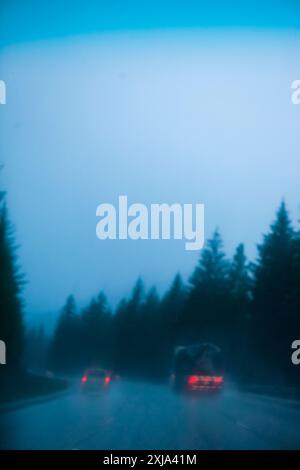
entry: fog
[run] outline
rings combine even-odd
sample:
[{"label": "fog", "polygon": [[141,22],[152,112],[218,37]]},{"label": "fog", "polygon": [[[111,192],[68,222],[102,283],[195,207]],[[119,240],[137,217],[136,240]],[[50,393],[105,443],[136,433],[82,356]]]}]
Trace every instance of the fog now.
[{"label": "fog", "polygon": [[299,108],[291,103],[291,82],[299,77],[299,65],[296,60],[300,44],[300,33],[296,31],[248,30],[155,29],[147,31],[124,31],[31,41],[7,45],[0,52],[1,75],[7,86],[7,103],[0,113],[1,160],[4,164],[1,181],[7,191],[10,217],[15,227],[21,265],[27,280],[25,292],[26,310],[32,314],[59,309],[70,292],[82,303],[103,288],[113,304],[127,292],[140,274],[148,286],[155,283],[163,292],[178,270],[187,279],[200,254],[184,250],[184,240],[99,240],[96,236],[96,207],[103,202],[117,205],[119,195],[128,195],[128,204],[176,203],[205,203],[205,238],[209,237],[216,226],[220,228],[229,256],[240,241],[245,242],[248,256],[255,259],[256,244],[267,229],[282,198],[286,201],[294,219],[299,219]]}]

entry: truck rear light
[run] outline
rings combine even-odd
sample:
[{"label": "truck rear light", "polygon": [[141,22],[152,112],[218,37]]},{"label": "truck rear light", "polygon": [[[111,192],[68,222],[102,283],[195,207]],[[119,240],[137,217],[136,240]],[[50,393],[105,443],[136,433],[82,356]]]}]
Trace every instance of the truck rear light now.
[{"label": "truck rear light", "polygon": [[197,383],[199,380],[199,376],[194,375],[190,375],[188,381],[189,385],[193,385]]},{"label": "truck rear light", "polygon": [[215,376],[217,377],[213,377],[213,381],[216,383],[223,383],[223,377],[221,376]]}]

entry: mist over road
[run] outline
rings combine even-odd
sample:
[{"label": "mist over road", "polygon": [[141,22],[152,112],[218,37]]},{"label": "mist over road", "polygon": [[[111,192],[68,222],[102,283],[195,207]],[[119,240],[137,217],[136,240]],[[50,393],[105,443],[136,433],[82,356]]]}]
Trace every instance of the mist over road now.
[{"label": "mist over road", "polygon": [[0,419],[0,449],[136,449],[170,449],[174,450],[199,449],[300,449],[300,436],[298,427],[300,422],[300,404],[284,400],[253,395],[227,389],[220,397],[186,396],[174,394],[167,386],[135,382],[120,382],[111,384],[110,389],[94,393],[82,393],[79,386],[72,387],[69,392],[54,399],[12,411],[2,412]]}]

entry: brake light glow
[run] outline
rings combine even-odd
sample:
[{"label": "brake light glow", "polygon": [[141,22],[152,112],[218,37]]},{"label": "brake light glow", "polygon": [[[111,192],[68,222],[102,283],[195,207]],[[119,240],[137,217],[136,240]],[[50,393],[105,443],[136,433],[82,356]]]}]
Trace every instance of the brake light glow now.
[{"label": "brake light glow", "polygon": [[82,383],[86,383],[88,379],[86,375],[84,375],[81,380]]},{"label": "brake light glow", "polygon": [[104,380],[105,384],[109,384],[111,380],[112,379],[108,376],[106,376]]},{"label": "brake light glow", "polygon": [[217,376],[213,378],[215,383],[222,383],[223,381],[223,377],[221,376]]},{"label": "brake light glow", "polygon": [[190,375],[188,379],[188,383],[189,385],[204,384],[222,384],[223,382],[223,377],[221,376],[210,376],[194,375]]},{"label": "brake light glow", "polygon": [[190,375],[192,376],[189,376],[188,382],[191,386],[192,385],[198,382],[199,380],[199,376],[194,375]]}]

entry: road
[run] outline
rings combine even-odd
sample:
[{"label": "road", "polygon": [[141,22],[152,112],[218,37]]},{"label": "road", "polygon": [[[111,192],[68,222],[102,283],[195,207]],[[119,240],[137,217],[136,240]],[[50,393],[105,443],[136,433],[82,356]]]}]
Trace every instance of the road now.
[{"label": "road", "polygon": [[175,450],[194,449],[300,449],[300,405],[294,402],[243,393],[233,390],[226,390],[221,397],[190,397],[174,394],[167,386],[121,381],[117,383],[112,383],[110,389],[99,393],[82,393],[79,387],[74,386],[66,393],[51,400],[35,404],[12,411],[2,413],[0,419],[0,448],[5,449],[146,449],[171,449]]}]

